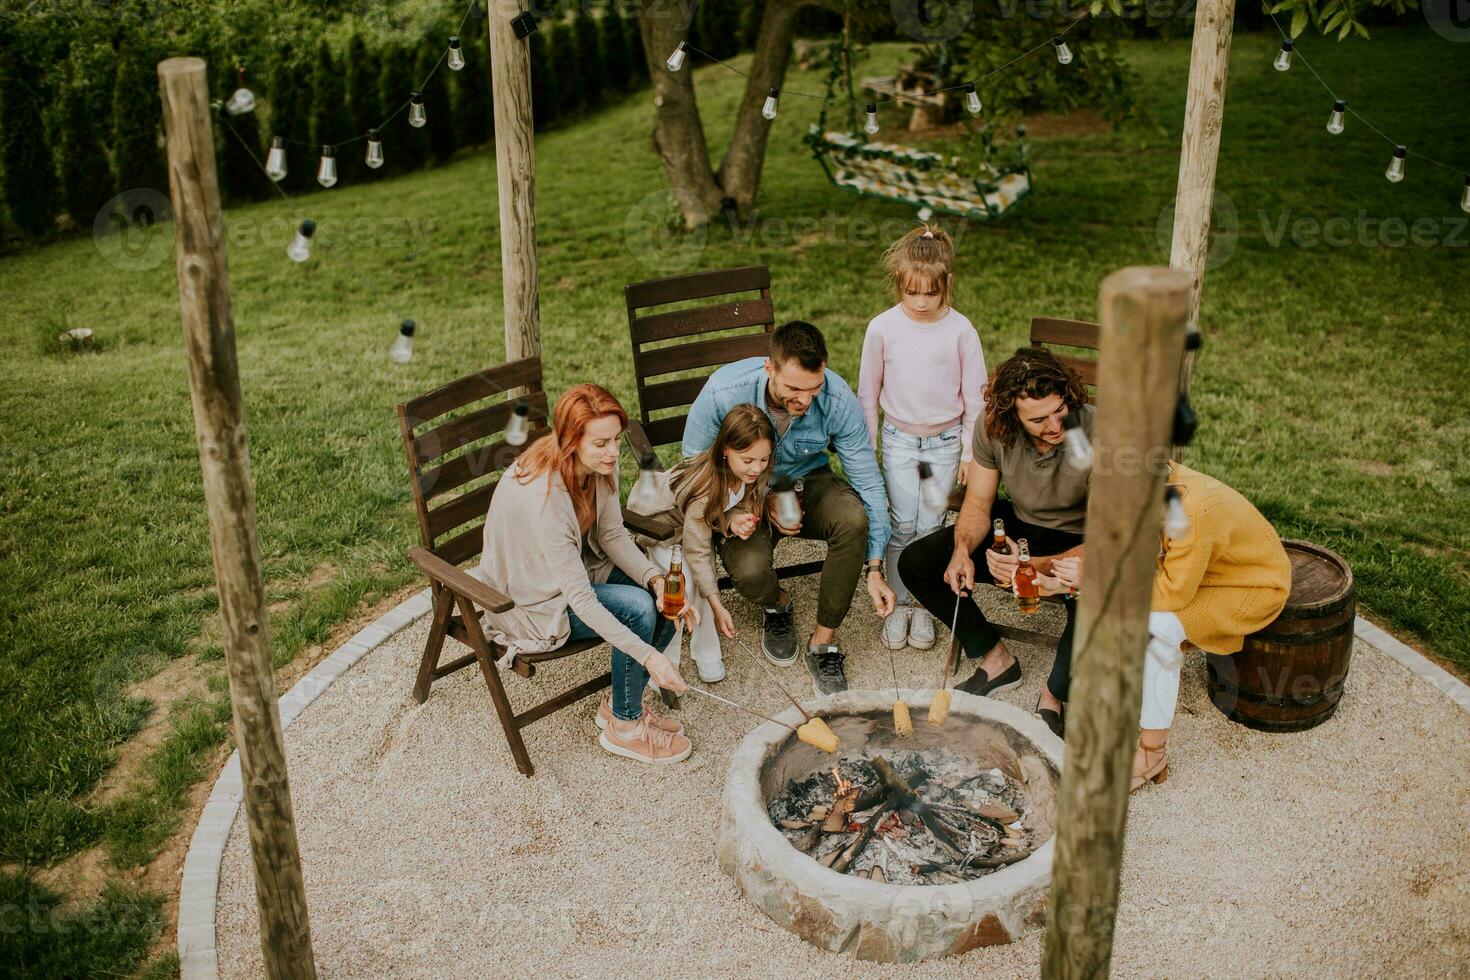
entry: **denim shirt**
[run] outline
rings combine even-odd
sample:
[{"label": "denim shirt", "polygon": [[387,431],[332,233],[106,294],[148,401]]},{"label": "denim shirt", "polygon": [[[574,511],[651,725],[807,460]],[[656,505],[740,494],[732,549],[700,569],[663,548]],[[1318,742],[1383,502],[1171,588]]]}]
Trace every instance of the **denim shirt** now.
[{"label": "denim shirt", "polygon": [[[827,368],[823,387],[804,414],[793,417],[785,436],[778,436],[772,463],[772,476],[795,479],[828,465],[828,449],[836,453],[848,482],[859,493],[868,521],[867,558],[882,558],[890,535],[887,495],[858,398],[840,375]],[[755,404],[767,413],[765,357],[752,357],[726,365],[712,374],[691,407],[685,424],[682,451],[686,458],[710,449],[727,412],[738,404]]]}]

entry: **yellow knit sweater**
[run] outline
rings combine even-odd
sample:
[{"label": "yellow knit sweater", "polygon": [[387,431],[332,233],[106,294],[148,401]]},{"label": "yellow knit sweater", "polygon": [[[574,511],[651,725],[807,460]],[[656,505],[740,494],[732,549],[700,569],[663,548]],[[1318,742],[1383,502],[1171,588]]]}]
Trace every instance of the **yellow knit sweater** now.
[{"label": "yellow knit sweater", "polygon": [[1192,527],[1182,538],[1163,538],[1153,589],[1152,610],[1176,613],[1190,642],[1206,651],[1219,654],[1239,652],[1245,636],[1270,624],[1285,606],[1291,587],[1291,565],[1275,529],[1240,493],[1220,481],[1178,463],[1171,463],[1168,484],[1178,487]]}]

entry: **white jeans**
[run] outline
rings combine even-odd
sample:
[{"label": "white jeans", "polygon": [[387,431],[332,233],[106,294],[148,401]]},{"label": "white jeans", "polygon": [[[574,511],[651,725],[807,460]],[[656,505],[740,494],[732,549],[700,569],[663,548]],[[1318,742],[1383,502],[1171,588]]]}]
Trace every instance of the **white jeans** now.
[{"label": "white jeans", "polygon": [[[691,576],[686,568],[685,573],[686,603],[696,608],[700,621],[691,634],[690,650],[696,663],[706,674],[719,673],[722,669],[722,654],[719,637],[708,601],[699,594]],[[672,555],[671,547],[660,544],[649,548],[649,557],[659,568],[666,572],[670,566]],[[662,652],[678,667],[681,657],[683,630],[682,625]]]},{"label": "white jeans", "polygon": [[934,478],[947,494],[955,484],[961,456],[961,427],[956,425],[934,436],[918,437],[904,432],[885,422],[882,426],[882,466],[888,498],[891,535],[887,555],[888,582],[895,592],[898,604],[909,604],[911,597],[898,572],[898,558],[902,550],[918,538],[942,526],[945,518],[945,507],[935,508],[924,501],[920,495],[919,464],[923,461],[931,466]]},{"label": "white jeans", "polygon": [[1174,717],[1183,659],[1182,644],[1187,640],[1184,629],[1175,613],[1153,611],[1149,617],[1150,638],[1145,654],[1143,678],[1143,694],[1140,718],[1140,728],[1153,730],[1170,728]]}]

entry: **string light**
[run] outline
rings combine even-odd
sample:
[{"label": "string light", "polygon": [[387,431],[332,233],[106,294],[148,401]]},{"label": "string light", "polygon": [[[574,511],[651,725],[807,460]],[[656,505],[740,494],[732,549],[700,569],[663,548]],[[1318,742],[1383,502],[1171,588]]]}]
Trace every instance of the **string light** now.
[{"label": "string light", "polygon": [[864,132],[869,136],[876,135],[879,131],[879,123],[877,113],[877,108],[875,103],[869,102],[866,107],[865,114]]},{"label": "string light", "polygon": [[427,121],[426,110],[421,92],[416,90],[412,92],[409,113],[409,124],[417,129],[425,126]]},{"label": "string light", "polygon": [[1056,56],[1059,63],[1064,66],[1070,64],[1073,59],[1073,54],[1061,35],[1054,35],[1052,41],[1056,51]]},{"label": "string light", "polygon": [[365,156],[365,163],[369,168],[378,169],[382,167],[385,161],[380,132],[377,128],[371,128],[368,133]]},{"label": "string light", "polygon": [[256,98],[252,91],[244,86],[244,68],[237,69],[239,82],[238,86],[224,106],[227,113],[232,116],[239,116],[253,111],[256,106]]},{"label": "string light", "polygon": [[523,398],[518,398],[515,403],[513,410],[508,420],[504,435],[505,442],[515,448],[524,445],[528,439],[530,430],[529,415],[529,402]]},{"label": "string light", "polygon": [[415,320],[406,318],[402,320],[398,334],[390,348],[389,355],[394,362],[402,364],[410,361],[413,353],[413,339],[416,328]]},{"label": "string light", "polygon": [[1470,174],[1465,175],[1465,186],[1460,205],[1462,210],[1467,213],[1470,213]]},{"label": "string light", "polygon": [[286,250],[287,255],[295,262],[302,263],[310,259],[311,241],[316,229],[316,224],[314,220],[308,218],[301,222],[295,237]]},{"label": "string light", "polygon": [[1291,65],[1294,42],[1291,38],[1284,38],[1280,49],[1277,54],[1273,63],[1276,70],[1282,72],[1288,71]]},{"label": "string light", "polygon": [[322,152],[317,173],[317,180],[324,188],[332,188],[337,182],[337,165],[335,157],[335,147],[325,144],[322,148]]},{"label": "string light", "polygon": [[265,166],[265,172],[270,179],[277,183],[284,179],[287,174],[287,164],[283,137],[273,135]]},{"label": "string light", "polygon": [[650,514],[657,513],[660,509],[660,494],[656,474],[657,458],[652,451],[645,451],[639,455],[639,474],[629,493],[627,504],[629,510],[640,513]]},{"label": "string light", "polygon": [[1398,183],[1404,179],[1405,171],[1405,161],[1408,149],[1402,145],[1398,145],[1395,149],[1389,165],[1385,173],[1386,179],[1392,183]]},{"label": "string light", "polygon": [[1344,121],[1346,106],[1346,101],[1336,99],[1326,127],[1329,134],[1338,135],[1344,131],[1345,125]]},{"label": "string light", "polygon": [[1190,519],[1182,504],[1182,495],[1178,487],[1169,484],[1165,489],[1165,515],[1163,527],[1165,535],[1171,539],[1180,539],[1189,532],[1191,525]]},{"label": "string light", "polygon": [[930,510],[943,513],[948,505],[949,489],[934,475],[932,466],[927,462],[920,462],[918,466],[921,498]]},{"label": "string light", "polygon": [[1082,427],[1080,414],[1075,411],[1068,411],[1063,420],[1064,432],[1064,442],[1068,451],[1067,462],[1074,470],[1084,471],[1091,467],[1094,459],[1094,452],[1088,436]]},{"label": "string light", "polygon": [[775,119],[777,115],[778,103],[778,88],[772,87],[769,91],[762,108],[762,116],[769,121]]},{"label": "string light", "polygon": [[522,12],[511,20],[513,31],[517,39],[524,40],[537,30],[539,24],[536,18],[529,12]]},{"label": "string light", "polygon": [[459,35],[449,35],[449,46],[446,58],[446,64],[452,71],[461,71],[465,65],[465,60]]},{"label": "string light", "polygon": [[667,68],[670,72],[675,73],[681,69],[686,59],[686,45],[684,41],[680,41],[665,62]]},{"label": "string light", "polygon": [[966,107],[969,112],[973,115],[978,115],[982,110],[982,101],[977,91],[975,83],[971,82],[966,82],[964,86]]}]

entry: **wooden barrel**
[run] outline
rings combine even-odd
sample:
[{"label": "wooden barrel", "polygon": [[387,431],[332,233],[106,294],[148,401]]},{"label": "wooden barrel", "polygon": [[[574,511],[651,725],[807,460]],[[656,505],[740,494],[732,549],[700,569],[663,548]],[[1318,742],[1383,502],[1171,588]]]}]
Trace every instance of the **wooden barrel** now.
[{"label": "wooden barrel", "polygon": [[1283,540],[1292,568],[1292,585],[1288,603],[1276,620],[1264,629],[1247,637],[1240,653],[1226,656],[1207,654],[1208,684],[1211,699],[1228,717],[1251,728],[1273,732],[1303,731],[1324,722],[1337,708],[1349,668],[1354,635],[1355,605],[1354,578],[1348,565],[1332,551],[1304,541]]}]

